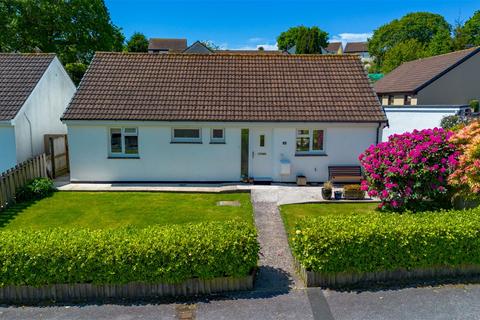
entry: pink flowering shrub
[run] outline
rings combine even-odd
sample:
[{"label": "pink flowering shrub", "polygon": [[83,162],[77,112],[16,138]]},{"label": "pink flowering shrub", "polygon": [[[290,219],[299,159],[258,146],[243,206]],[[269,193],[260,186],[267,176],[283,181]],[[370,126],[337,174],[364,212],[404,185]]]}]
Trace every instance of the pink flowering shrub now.
[{"label": "pink flowering shrub", "polygon": [[426,200],[433,200],[437,203],[447,198],[447,179],[457,166],[459,154],[454,144],[448,141],[453,133],[440,128],[436,128],[389,136],[388,142],[370,146],[359,158],[366,176],[366,180],[362,181],[362,187],[371,197],[379,197],[382,201],[380,208],[399,210],[405,209],[416,210]]},{"label": "pink flowering shrub", "polygon": [[480,121],[475,121],[460,130],[450,138],[450,142],[454,143],[461,152],[459,159],[459,163],[456,170],[450,175],[448,181],[454,187],[464,196],[480,196]]}]

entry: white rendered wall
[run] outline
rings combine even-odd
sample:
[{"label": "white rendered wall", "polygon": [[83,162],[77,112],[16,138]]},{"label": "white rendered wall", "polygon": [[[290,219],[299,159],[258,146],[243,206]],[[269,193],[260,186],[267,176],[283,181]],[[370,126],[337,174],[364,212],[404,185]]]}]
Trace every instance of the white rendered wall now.
[{"label": "white rendered wall", "polygon": [[238,181],[240,177],[240,149],[241,145],[240,128],[229,128],[225,129],[226,144],[210,144],[210,129],[202,129],[203,144],[191,144],[171,143],[171,127],[146,126],[131,124],[126,127],[137,127],[139,136],[139,159],[108,159],[109,145],[108,126],[69,126],[70,163],[71,181]]},{"label": "white rendered wall", "polygon": [[15,134],[14,127],[5,125],[5,126],[0,125],[0,174],[10,168],[16,165],[16,153],[15,138]]},{"label": "white rendered wall", "polygon": [[[328,179],[328,165],[359,165],[358,156],[367,148],[376,142],[378,124],[303,124],[201,123],[196,126],[202,126],[203,144],[171,144],[171,127],[196,127],[190,123],[184,124],[135,122],[102,124],[101,122],[68,122],[68,133],[69,139],[71,180],[81,182],[100,181],[239,181],[241,177],[241,128],[268,127],[273,128],[272,169],[274,181],[294,182],[297,175],[305,175],[310,182],[320,182]],[[109,159],[109,138],[108,131],[110,127],[137,127],[139,132],[139,159]],[[297,128],[317,128],[325,130],[325,156],[295,156],[296,130]],[[212,127],[225,129],[226,144],[210,144],[210,131]],[[292,167],[291,176],[280,176],[280,163],[281,159],[290,160]],[[250,155],[249,167],[251,170],[253,160]]]},{"label": "white rendered wall", "polygon": [[391,134],[400,134],[406,132],[410,132],[415,129],[419,130],[440,127],[440,122],[444,116],[454,115],[458,113],[460,109],[458,108],[431,108],[423,107],[416,108],[394,107],[384,107],[389,122],[389,126],[383,130],[383,136],[382,141],[386,141]]},{"label": "white rendered wall", "polygon": [[57,58],[54,59],[14,120],[16,144],[16,158],[17,162],[21,162],[44,152],[44,134],[66,134],[67,130],[65,125],[59,121],[76,90],[76,88]]}]

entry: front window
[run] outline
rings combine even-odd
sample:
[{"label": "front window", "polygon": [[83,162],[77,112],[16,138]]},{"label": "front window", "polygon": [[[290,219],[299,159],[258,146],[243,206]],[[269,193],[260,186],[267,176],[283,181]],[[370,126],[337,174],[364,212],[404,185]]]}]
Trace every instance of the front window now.
[{"label": "front window", "polygon": [[211,143],[225,143],[225,130],[223,129],[218,128],[214,128],[212,129],[211,130]]},{"label": "front window", "polygon": [[138,132],[137,128],[110,128],[110,156],[131,156],[138,156]]},{"label": "front window", "polygon": [[173,131],[172,136],[172,140],[173,142],[177,142],[196,143],[201,142],[201,130],[198,128],[174,128]]},{"label": "front window", "polygon": [[320,152],[324,152],[324,130],[316,129],[297,129],[296,140],[296,152],[299,153]]}]

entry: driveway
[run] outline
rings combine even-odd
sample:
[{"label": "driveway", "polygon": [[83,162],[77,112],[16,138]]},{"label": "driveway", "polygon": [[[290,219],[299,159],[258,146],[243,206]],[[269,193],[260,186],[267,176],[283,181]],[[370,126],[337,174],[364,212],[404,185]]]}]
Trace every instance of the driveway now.
[{"label": "driveway", "polygon": [[293,269],[293,261],[277,205],[282,203],[307,202],[318,196],[314,187],[305,193],[299,192],[295,189],[286,190],[277,187],[252,189],[252,200],[255,212],[255,221],[259,234],[261,249],[258,273],[255,290],[250,292],[224,294],[201,298],[179,299],[175,301],[157,301],[129,303],[22,307],[0,306],[0,319],[117,319],[121,320],[138,319],[226,319],[230,320],[241,319],[249,320],[260,319],[312,319],[316,320],[385,319],[423,319],[480,319],[480,284],[432,286],[428,287],[362,291],[362,292],[324,290],[317,288],[305,288]]}]

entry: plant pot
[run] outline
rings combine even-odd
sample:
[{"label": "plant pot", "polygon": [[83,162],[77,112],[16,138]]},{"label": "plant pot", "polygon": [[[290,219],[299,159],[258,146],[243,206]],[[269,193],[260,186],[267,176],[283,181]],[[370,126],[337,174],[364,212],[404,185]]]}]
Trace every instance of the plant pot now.
[{"label": "plant pot", "polygon": [[345,199],[350,200],[361,200],[365,199],[365,192],[363,191],[353,190],[349,190],[351,191],[345,191]]},{"label": "plant pot", "polygon": [[307,180],[305,176],[299,175],[301,176],[297,176],[297,185],[300,186],[306,186],[307,184]]},{"label": "plant pot", "polygon": [[332,189],[328,189],[322,188],[322,198],[325,200],[330,200],[332,196]]},{"label": "plant pot", "polygon": [[334,195],[335,200],[341,200],[342,198],[342,191],[336,191],[335,190]]}]

